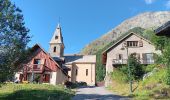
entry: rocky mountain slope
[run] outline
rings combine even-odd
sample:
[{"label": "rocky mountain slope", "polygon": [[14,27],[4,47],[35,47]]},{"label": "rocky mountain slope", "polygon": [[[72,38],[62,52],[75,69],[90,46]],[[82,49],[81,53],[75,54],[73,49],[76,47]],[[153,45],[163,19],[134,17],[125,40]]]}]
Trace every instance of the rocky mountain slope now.
[{"label": "rocky mountain slope", "polygon": [[161,11],[157,12],[146,12],[133,17],[128,19],[124,21],[119,25],[110,31],[94,41],[84,47],[80,53],[81,54],[94,54],[100,49],[101,49],[109,43],[114,40],[115,40],[122,34],[133,28],[138,27],[140,27],[146,29],[150,29],[150,28],[154,29],[161,25],[170,20],[170,11]]}]

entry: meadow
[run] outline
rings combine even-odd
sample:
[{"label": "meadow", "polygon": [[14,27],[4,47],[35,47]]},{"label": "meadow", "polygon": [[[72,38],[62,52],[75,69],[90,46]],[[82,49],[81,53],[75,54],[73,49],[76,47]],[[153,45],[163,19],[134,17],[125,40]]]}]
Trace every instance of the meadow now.
[{"label": "meadow", "polygon": [[74,97],[74,92],[72,90],[68,89],[61,85],[53,86],[55,85],[41,84],[16,84],[13,83],[9,84],[5,84],[1,85],[0,90],[0,100],[70,100],[73,95]]}]

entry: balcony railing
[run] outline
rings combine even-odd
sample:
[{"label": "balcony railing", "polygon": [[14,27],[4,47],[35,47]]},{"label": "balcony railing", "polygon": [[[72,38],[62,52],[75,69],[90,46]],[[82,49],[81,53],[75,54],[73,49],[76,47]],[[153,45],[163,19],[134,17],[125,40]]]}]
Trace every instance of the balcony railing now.
[{"label": "balcony railing", "polygon": [[[121,60],[117,59],[113,59],[112,62],[113,65],[126,64],[127,64],[127,59],[119,59]],[[154,60],[152,59],[148,59],[146,60],[140,59],[140,63],[143,64],[154,64]]]},{"label": "balcony railing", "polygon": [[41,73],[43,71],[44,67],[44,65],[42,64],[25,64],[24,63],[23,68],[24,71],[29,73],[34,72]]}]

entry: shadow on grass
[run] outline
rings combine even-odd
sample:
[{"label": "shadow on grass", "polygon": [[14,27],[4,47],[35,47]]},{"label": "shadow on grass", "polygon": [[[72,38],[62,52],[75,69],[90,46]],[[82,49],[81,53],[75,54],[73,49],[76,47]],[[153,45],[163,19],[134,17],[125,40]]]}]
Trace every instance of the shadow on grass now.
[{"label": "shadow on grass", "polygon": [[0,96],[0,100],[70,100],[73,95],[74,97],[73,93],[69,93],[59,90],[18,90],[11,94],[6,94],[2,96]]}]

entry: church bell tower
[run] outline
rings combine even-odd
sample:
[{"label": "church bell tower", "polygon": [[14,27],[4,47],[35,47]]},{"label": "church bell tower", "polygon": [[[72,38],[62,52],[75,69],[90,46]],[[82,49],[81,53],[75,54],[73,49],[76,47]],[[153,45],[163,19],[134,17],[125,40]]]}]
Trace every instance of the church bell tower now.
[{"label": "church bell tower", "polygon": [[56,29],[50,42],[50,49],[49,50],[50,56],[55,57],[63,57],[64,53],[64,46],[62,34],[60,25],[59,23]]}]

